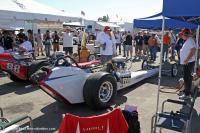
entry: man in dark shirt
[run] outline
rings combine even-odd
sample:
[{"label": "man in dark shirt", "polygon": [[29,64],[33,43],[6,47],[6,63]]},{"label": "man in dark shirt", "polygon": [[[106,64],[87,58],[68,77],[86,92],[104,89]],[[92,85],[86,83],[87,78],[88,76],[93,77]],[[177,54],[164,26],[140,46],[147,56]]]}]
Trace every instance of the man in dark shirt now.
[{"label": "man in dark shirt", "polygon": [[2,43],[5,50],[12,50],[13,48],[13,39],[9,36],[7,31],[4,31],[3,36],[1,40]]},{"label": "man in dark shirt", "polygon": [[132,36],[130,33],[130,31],[128,31],[128,33],[126,37],[125,44],[125,50],[127,54],[127,58],[129,56],[129,52],[131,57],[132,57],[132,39],[133,41]]},{"label": "man in dark shirt", "polygon": [[148,50],[149,52],[148,47],[148,41],[150,37],[149,32],[144,32],[143,38],[144,42],[143,49],[143,53],[144,55],[148,55]]},{"label": "man in dark shirt", "polygon": [[23,43],[23,38],[24,40],[25,34],[22,32],[25,30],[21,29],[20,30],[20,31],[17,35],[17,43],[19,44]]},{"label": "man in dark shirt", "polygon": [[137,36],[135,36],[135,40],[134,38],[136,44],[135,47],[135,55],[141,57],[141,53],[143,44],[143,37],[142,37],[140,32],[139,31]]}]

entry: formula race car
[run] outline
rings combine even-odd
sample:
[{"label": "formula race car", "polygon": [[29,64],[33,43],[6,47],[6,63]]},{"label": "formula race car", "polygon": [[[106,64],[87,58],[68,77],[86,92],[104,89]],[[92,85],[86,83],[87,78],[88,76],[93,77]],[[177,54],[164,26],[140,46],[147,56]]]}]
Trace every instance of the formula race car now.
[{"label": "formula race car", "polygon": [[43,66],[45,66],[53,64],[55,59],[61,56],[64,56],[64,53],[59,53],[61,52],[55,53],[48,59],[38,60],[33,60],[31,53],[26,53],[22,54],[18,52],[12,52],[10,53],[6,53],[0,54],[0,70],[7,73],[9,77],[12,81],[28,81],[30,76],[31,75]]},{"label": "formula race car", "polygon": [[105,108],[110,106],[115,96],[116,96],[117,90],[119,90],[132,85],[142,80],[150,77],[158,73],[158,68],[148,70],[144,70],[132,72],[127,68],[127,62],[126,58],[122,57],[117,57],[113,58],[111,63],[103,67],[99,65],[95,65],[94,61],[85,63],[76,63],[75,60],[68,56],[67,57],[58,59],[58,62],[62,62],[63,66],[55,67],[43,67],[32,75],[30,79],[35,83],[37,83],[41,88],[43,90],[48,94],[54,98],[60,101],[70,103],[72,104],[86,102],[91,108],[96,109]]}]

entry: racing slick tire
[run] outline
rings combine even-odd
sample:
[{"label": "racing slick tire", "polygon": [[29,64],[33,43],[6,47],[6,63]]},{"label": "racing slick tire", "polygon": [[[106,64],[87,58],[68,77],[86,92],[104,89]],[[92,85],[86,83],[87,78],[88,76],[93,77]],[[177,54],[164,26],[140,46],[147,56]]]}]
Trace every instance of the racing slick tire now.
[{"label": "racing slick tire", "polygon": [[171,69],[171,75],[172,77],[176,77],[178,73],[178,69],[177,64],[172,64]]},{"label": "racing slick tire", "polygon": [[9,73],[8,72],[8,76],[10,79],[11,80],[15,82],[22,82],[27,81],[22,79],[21,79],[14,75],[15,74]]},{"label": "racing slick tire", "polygon": [[93,109],[101,109],[105,108],[110,107],[117,93],[117,84],[116,80],[111,74],[104,72],[93,73],[86,81],[83,90],[83,96],[85,101],[87,105]]}]

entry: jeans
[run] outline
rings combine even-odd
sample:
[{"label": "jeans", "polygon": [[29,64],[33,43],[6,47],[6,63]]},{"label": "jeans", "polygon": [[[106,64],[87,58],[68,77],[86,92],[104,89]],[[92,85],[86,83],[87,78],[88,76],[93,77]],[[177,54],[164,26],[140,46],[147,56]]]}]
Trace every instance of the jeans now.
[{"label": "jeans", "polygon": [[169,46],[166,44],[164,44],[163,47],[162,59],[165,60],[167,60],[168,56],[168,52]]},{"label": "jeans", "polygon": [[195,62],[190,62],[190,63],[183,65],[184,74],[184,78],[185,90],[184,89],[185,95],[189,95],[190,93],[190,92],[192,85],[192,73],[194,68]]},{"label": "jeans", "polygon": [[150,51],[150,54],[151,60],[155,61],[156,59],[156,54],[157,50],[156,46],[151,46],[149,47]]},{"label": "jeans", "polygon": [[50,55],[50,53],[51,45],[45,45],[45,52],[47,57],[51,56]]},{"label": "jeans", "polygon": [[116,51],[119,46],[119,53],[121,56],[121,43],[116,43]]},{"label": "jeans", "polygon": [[171,50],[172,54],[172,59],[175,59],[175,44],[172,44],[171,48],[172,52]]}]

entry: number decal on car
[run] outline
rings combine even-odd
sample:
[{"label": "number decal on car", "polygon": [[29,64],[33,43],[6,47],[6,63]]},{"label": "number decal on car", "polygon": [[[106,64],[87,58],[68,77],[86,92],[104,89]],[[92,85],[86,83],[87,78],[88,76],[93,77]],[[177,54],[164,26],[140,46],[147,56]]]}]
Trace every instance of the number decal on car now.
[{"label": "number decal on car", "polygon": [[128,78],[122,78],[122,84],[126,84],[130,82],[130,79]]},{"label": "number decal on car", "polygon": [[6,68],[8,69],[6,70],[9,70],[15,73],[19,73],[20,71],[20,65],[9,63],[8,63]]}]

